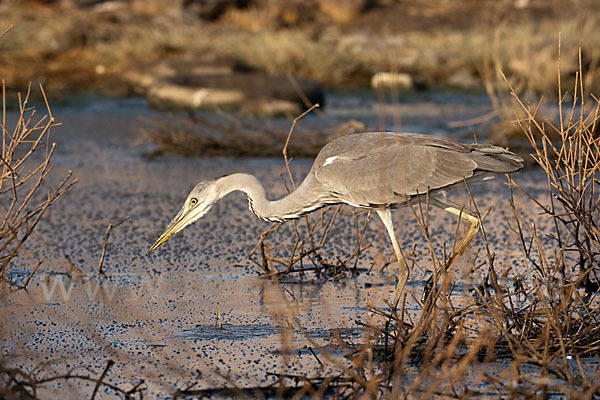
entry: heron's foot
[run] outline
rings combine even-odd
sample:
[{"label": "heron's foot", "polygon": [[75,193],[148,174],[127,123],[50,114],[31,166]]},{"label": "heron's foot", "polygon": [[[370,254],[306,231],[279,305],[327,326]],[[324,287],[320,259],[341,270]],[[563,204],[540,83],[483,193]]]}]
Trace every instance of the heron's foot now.
[{"label": "heron's foot", "polygon": [[394,308],[396,308],[400,300],[402,294],[405,288],[408,278],[409,274],[409,270],[406,266],[406,264],[400,263],[400,270],[398,276],[398,282],[395,290],[393,295],[392,306]]},{"label": "heron's foot", "polygon": [[464,214],[465,219],[467,219],[469,224],[468,232],[460,243],[453,251],[448,259],[446,263],[447,269],[457,257],[465,251],[467,247],[471,242],[476,234],[479,230],[481,225],[479,219],[469,214]]},{"label": "heron's foot", "polygon": [[[421,303],[425,304],[431,293],[433,289],[434,283],[434,278],[435,274],[432,273],[426,281],[424,286],[423,291],[421,298]],[[445,260],[441,267],[439,271],[441,272],[448,271],[448,270],[459,254],[457,253],[453,253]]]},{"label": "heron's foot", "polygon": [[[451,255],[447,257],[443,264],[441,265],[440,272],[445,272],[449,270],[452,265],[456,260],[460,254],[464,251],[464,247],[459,251],[454,251]],[[431,274],[427,280],[424,287],[423,292],[421,299],[422,303],[426,302],[433,288],[433,284],[434,274]]]}]

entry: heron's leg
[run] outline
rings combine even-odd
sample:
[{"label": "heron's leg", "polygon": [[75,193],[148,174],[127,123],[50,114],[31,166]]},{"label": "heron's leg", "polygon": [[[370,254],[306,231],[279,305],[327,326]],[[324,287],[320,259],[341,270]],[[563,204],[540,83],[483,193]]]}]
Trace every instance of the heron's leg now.
[{"label": "heron's leg", "polygon": [[[469,223],[469,229],[466,235],[456,249],[453,250],[447,262],[444,263],[443,268],[444,273],[451,266],[456,257],[463,252],[466,247],[471,241],[479,229],[480,226],[479,219],[465,212],[450,206],[430,196],[429,200],[429,204],[436,206],[461,218]],[[426,282],[422,296],[422,302],[425,304],[433,287],[433,283],[434,275],[431,275]]]},{"label": "heron's leg", "polygon": [[408,267],[402,253],[395,234],[392,220],[391,211],[388,207],[384,208],[378,208],[377,212],[387,230],[387,232],[390,238],[399,263],[398,283],[393,296],[392,306],[396,307],[407,282],[409,273]]},{"label": "heron's leg", "polygon": [[450,265],[454,258],[454,257],[462,253],[466,247],[471,241],[475,235],[478,231],[480,227],[479,219],[463,211],[459,210],[444,203],[434,198],[430,198],[430,204],[440,208],[457,216],[458,216],[469,223],[469,229],[466,235],[460,243],[456,249],[454,249],[450,257]]}]

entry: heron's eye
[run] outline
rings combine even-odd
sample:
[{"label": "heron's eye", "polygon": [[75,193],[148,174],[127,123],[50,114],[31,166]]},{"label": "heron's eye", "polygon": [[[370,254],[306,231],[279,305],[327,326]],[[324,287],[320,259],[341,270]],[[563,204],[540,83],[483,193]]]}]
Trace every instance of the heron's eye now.
[{"label": "heron's eye", "polygon": [[195,206],[198,202],[199,201],[195,198],[191,198],[190,201],[190,205]]}]

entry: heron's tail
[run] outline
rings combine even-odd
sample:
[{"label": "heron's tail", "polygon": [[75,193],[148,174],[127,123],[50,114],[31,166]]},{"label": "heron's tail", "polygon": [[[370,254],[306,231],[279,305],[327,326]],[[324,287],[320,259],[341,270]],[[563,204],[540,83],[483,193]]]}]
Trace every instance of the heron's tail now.
[{"label": "heron's tail", "polygon": [[470,158],[477,163],[479,170],[500,173],[507,173],[516,171],[524,167],[524,160],[516,154],[498,146],[481,144],[473,144],[471,153],[469,153]]}]

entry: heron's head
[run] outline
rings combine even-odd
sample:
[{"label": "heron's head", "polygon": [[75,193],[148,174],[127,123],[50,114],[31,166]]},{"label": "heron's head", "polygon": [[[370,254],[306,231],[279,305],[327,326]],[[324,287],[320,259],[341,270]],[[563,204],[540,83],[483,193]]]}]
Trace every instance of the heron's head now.
[{"label": "heron's head", "polygon": [[180,231],[206,214],[215,202],[220,198],[218,190],[214,180],[199,182],[189,194],[182,207],[164,231],[148,251],[148,253],[153,251],[170,238],[174,234]]}]

